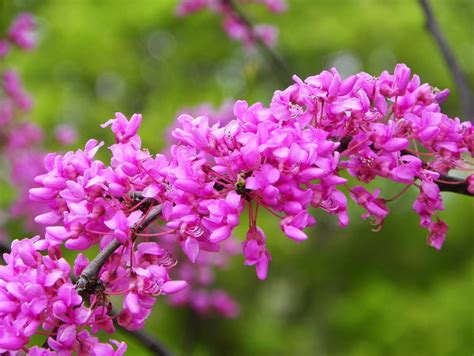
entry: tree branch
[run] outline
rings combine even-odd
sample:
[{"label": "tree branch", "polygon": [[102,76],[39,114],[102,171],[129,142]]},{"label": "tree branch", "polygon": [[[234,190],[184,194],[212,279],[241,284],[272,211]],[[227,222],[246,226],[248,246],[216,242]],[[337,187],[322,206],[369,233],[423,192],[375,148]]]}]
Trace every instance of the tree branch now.
[{"label": "tree branch", "polygon": [[[81,296],[85,299],[102,287],[102,283],[98,277],[100,270],[109,258],[122,244],[116,239],[114,239],[90,262],[80,275],[76,284],[76,289]],[[119,329],[130,335],[143,346],[156,355],[161,356],[170,356],[171,354],[169,350],[153,337],[142,330],[128,330],[117,324],[116,324]],[[138,223],[132,227],[132,240],[136,235],[136,234],[141,232],[155,220],[161,213],[162,209],[162,205],[155,205],[140,223]]]},{"label": "tree branch", "polygon": [[440,191],[457,193],[463,195],[474,196],[474,195],[468,191],[468,183],[466,179],[451,176],[442,174],[440,174],[439,179],[434,182],[440,187]]},{"label": "tree branch", "polygon": [[[473,196],[474,195],[468,191],[468,183],[466,179],[450,176],[451,175],[440,174],[439,179],[434,181],[438,186],[442,192],[451,192],[464,195]],[[345,136],[340,141],[340,146],[335,150],[341,153],[348,149],[352,138],[351,136]],[[402,150],[402,154],[412,155],[412,153]]]},{"label": "tree branch", "polygon": [[[108,259],[122,244],[116,239],[114,239],[90,262],[80,275],[76,284],[76,291],[84,298],[86,298],[97,291],[101,287],[101,283],[98,274],[103,265],[105,264]],[[156,205],[151,208],[151,210],[141,222],[132,227],[132,240],[136,235],[136,234],[141,232],[148,226],[161,214],[162,206],[160,205]]]},{"label": "tree branch", "polygon": [[451,73],[459,95],[462,111],[465,117],[469,120],[474,120],[474,104],[473,95],[470,89],[468,78],[461,68],[449,45],[446,40],[436,19],[428,0],[419,0],[420,6],[422,7],[426,22],[427,28],[435,40]]}]

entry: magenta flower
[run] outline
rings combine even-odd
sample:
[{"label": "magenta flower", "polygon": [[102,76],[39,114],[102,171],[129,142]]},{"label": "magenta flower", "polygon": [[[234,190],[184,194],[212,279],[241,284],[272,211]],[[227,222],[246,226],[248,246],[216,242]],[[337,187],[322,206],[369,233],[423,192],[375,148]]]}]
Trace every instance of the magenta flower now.
[{"label": "magenta flower", "polygon": [[2,59],[7,56],[10,50],[9,43],[5,40],[0,40],[0,59]]},{"label": "magenta flower", "polygon": [[446,235],[448,228],[448,226],[444,221],[440,220],[436,221],[438,222],[432,222],[428,228],[429,230],[429,234],[427,239],[429,244],[438,250],[440,250],[445,240]]},{"label": "magenta flower", "polygon": [[[182,0],[176,10],[176,16],[183,16],[203,10],[207,8],[218,15],[222,16],[223,29],[231,39],[241,42],[248,50],[253,49],[259,41],[268,46],[274,46],[276,43],[278,31],[275,27],[269,25],[259,24],[251,26],[245,21],[241,17],[229,3],[223,0]],[[284,0],[251,0],[244,3],[250,2],[261,3],[270,11],[274,13],[280,13],[286,11],[287,5]]]},{"label": "magenta flower", "polygon": [[[342,80],[335,69],[304,79],[294,77],[295,83],[286,89],[275,93],[270,105],[237,101],[228,117],[221,122],[203,115],[181,114],[172,133],[173,143],[166,155],[152,155],[142,147],[138,132],[142,115],[136,114],[129,120],[120,112],[102,126],[110,126],[116,141],[109,148],[112,156],[108,164],[94,158],[103,144],[90,139],[82,150],[44,157],[44,171],[35,177],[35,186],[29,189],[29,198],[45,209],[36,214],[36,221],[46,229],[42,236],[13,242],[11,253],[3,255],[6,265],[0,267],[0,352],[23,350],[35,332],[48,333],[48,347],[56,353],[103,354],[123,354],[126,345],[118,343],[103,344],[89,332],[114,332],[113,319],[108,315],[110,295],[123,296],[123,303],[115,320],[129,330],[142,329],[159,295],[167,295],[172,304],[190,306],[199,313],[216,312],[232,318],[239,308],[229,295],[213,287],[214,268],[225,267],[229,257],[236,254],[239,246],[232,234],[244,211],[248,211],[248,231],[241,245],[245,265],[254,265],[259,279],[266,279],[271,258],[264,232],[257,226],[263,211],[273,216],[286,236],[300,243],[309,238],[307,229],[317,222],[310,212],[315,208],[336,216],[341,227],[349,223],[346,188],[355,203],[364,209],[363,219],[371,218],[379,229],[389,214],[388,206],[412,186],[420,191],[412,207],[420,217],[421,226],[428,229],[428,243],[437,249],[441,249],[448,227],[436,214],[444,208],[440,189],[445,183],[441,177],[455,169],[470,170],[464,156],[474,151],[474,130],[471,123],[449,118],[441,113],[439,91],[425,84],[404,65],[398,65],[393,74],[384,71],[378,78],[362,72]],[[89,294],[70,280],[71,266],[60,256],[63,245],[68,249],[83,250],[93,246],[112,253],[97,269],[97,290]],[[9,156],[41,137],[32,125],[25,125],[22,134],[8,139]],[[393,198],[384,198],[379,187],[371,192],[354,181],[376,184],[383,178],[405,186]],[[4,81],[8,94],[4,121],[10,123],[9,108],[21,91],[13,73]],[[73,268],[75,277],[88,270],[89,259],[78,253]],[[460,184],[467,184],[467,192],[473,192],[472,174]],[[45,348],[31,348],[32,354],[49,354]],[[214,11],[228,11],[216,1]],[[121,245],[114,250],[108,250],[117,243]],[[20,169],[14,175],[21,178]]]},{"label": "magenta flower", "polygon": [[242,243],[243,254],[245,259],[245,265],[256,265],[256,272],[259,279],[262,280],[266,279],[268,270],[269,262],[271,261],[271,257],[266,247],[265,242],[266,238],[264,232],[259,227],[255,227],[257,228],[250,229],[247,234],[247,240]]},{"label": "magenta flower", "polygon": [[374,219],[373,224],[377,226],[381,226],[385,218],[389,212],[383,199],[378,198],[381,190],[377,189],[372,194],[364,188],[360,186],[356,186],[351,188],[351,196],[354,201],[363,208],[367,210],[367,213],[361,216],[364,220],[370,217]]},{"label": "magenta flower", "polygon": [[10,27],[8,34],[11,41],[17,45],[22,49],[27,51],[31,50],[35,48],[37,44],[36,21],[33,16],[27,13],[24,13],[17,16]]},{"label": "magenta flower", "polygon": [[134,114],[129,121],[126,118],[122,113],[116,113],[115,119],[110,119],[100,127],[106,128],[111,124],[112,130],[114,134],[117,142],[124,143],[128,142],[131,138],[135,137],[136,134],[141,123],[142,117],[140,114]]},{"label": "magenta flower", "polygon": [[55,129],[55,137],[57,141],[63,145],[69,145],[74,144],[77,140],[77,133],[74,127],[66,124],[61,124],[63,125],[58,125]]},{"label": "magenta flower", "polygon": [[13,101],[17,107],[23,111],[29,111],[32,106],[32,99],[24,90],[19,76],[14,70],[8,70],[3,73],[3,81],[2,85],[5,92]]},{"label": "magenta flower", "polygon": [[134,211],[127,217],[122,210],[116,212],[112,219],[105,221],[104,224],[113,231],[112,235],[124,244],[128,243],[131,235],[131,229],[138,221],[141,218],[143,213],[140,211]]}]

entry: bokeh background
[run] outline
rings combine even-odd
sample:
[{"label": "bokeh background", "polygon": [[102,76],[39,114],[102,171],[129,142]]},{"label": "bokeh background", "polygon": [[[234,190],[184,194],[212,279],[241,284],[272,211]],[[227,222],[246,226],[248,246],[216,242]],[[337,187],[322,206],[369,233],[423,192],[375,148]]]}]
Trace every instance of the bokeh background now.
[{"label": "bokeh background", "polygon": [[[425,244],[426,235],[411,207],[416,192],[410,192],[390,206],[392,212],[381,231],[375,234],[367,222],[359,219],[361,211],[351,208],[351,225],[342,231],[334,218],[315,211],[319,224],[309,232],[310,239],[300,245],[283,237],[271,215],[261,219],[273,257],[267,281],[258,282],[253,268],[244,267],[242,257],[236,257],[227,270],[218,273],[218,283],[232,293],[240,304],[240,315],[235,320],[212,316],[200,317],[188,309],[170,307],[161,297],[146,328],[178,355],[468,355],[474,352],[474,318],[473,201],[467,197],[444,193],[446,211],[440,215],[451,225],[447,240],[440,253]],[[206,11],[183,19],[174,16],[177,0],[98,1],[92,0],[46,1],[0,0],[0,31],[4,29],[18,11],[31,11],[39,18],[41,30],[40,47],[31,54],[16,53],[7,61],[21,72],[26,88],[35,96],[35,107],[30,117],[47,130],[62,122],[74,125],[80,133],[79,147],[90,137],[109,140],[111,136],[98,126],[119,111],[128,115],[139,111],[145,116],[141,132],[145,146],[155,153],[165,147],[164,133],[181,109],[205,102],[218,106],[228,97],[268,103],[274,90],[284,87],[275,72],[258,52],[249,53],[222,32],[219,18]],[[376,74],[403,61],[424,80],[440,88],[450,87],[453,94],[444,105],[444,111],[453,116],[461,115],[458,100],[451,76],[431,36],[426,32],[422,12],[415,0],[289,0],[289,11],[280,15],[271,15],[258,6],[245,7],[247,14],[258,21],[275,24],[281,30],[277,49],[293,73],[304,78],[335,65],[344,76],[362,70]],[[432,0],[432,5],[447,38],[473,85],[474,81],[474,3],[470,0]],[[130,355],[147,355],[147,350],[125,335],[115,336],[127,340]],[[400,190],[377,180],[372,186],[382,187],[389,197]],[[26,234],[14,225],[9,231],[16,236]],[[0,200],[4,207],[12,197],[4,194]],[[244,227],[235,232],[238,238],[244,237]],[[49,149],[58,149],[51,139]]]}]

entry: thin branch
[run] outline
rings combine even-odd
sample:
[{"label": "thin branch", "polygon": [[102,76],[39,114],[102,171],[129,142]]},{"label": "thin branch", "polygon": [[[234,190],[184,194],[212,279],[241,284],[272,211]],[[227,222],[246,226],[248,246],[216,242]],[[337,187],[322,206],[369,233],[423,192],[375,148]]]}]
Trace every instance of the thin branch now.
[{"label": "thin branch", "polygon": [[11,249],[10,244],[6,241],[2,241],[4,240],[0,241],[0,254],[6,253],[10,253]]},{"label": "thin branch", "polygon": [[[131,336],[149,351],[158,356],[171,356],[172,354],[166,347],[155,338],[150,335],[143,330],[129,330],[123,327],[119,324],[115,323],[116,327],[122,332]],[[113,310],[111,314],[115,315],[117,313]]]},{"label": "thin branch", "polygon": [[[101,287],[101,283],[98,277],[99,272],[108,259],[122,244],[116,239],[114,239],[90,262],[80,275],[76,284],[76,289],[83,298],[86,298],[97,291]],[[132,238],[142,231],[148,226],[161,214],[162,206],[156,204],[140,223],[132,227]]]},{"label": "thin branch", "polygon": [[[439,179],[434,181],[438,186],[442,192],[451,192],[464,195],[473,196],[474,195],[468,191],[468,183],[466,179],[450,176],[451,175],[440,174]],[[340,141],[340,145],[336,150],[341,153],[348,149],[352,138],[351,136],[345,136]],[[402,154],[411,154],[410,152],[404,151],[402,149]]]},{"label": "thin branch", "polygon": [[474,194],[468,191],[468,184],[467,180],[460,178],[442,174],[441,173],[439,179],[434,182],[440,187],[440,191],[457,193],[463,195],[474,196]]},{"label": "thin branch", "polygon": [[419,0],[420,6],[422,7],[426,22],[427,28],[435,40],[453,77],[458,93],[460,100],[462,111],[465,117],[469,120],[474,120],[474,98],[470,88],[468,79],[466,75],[459,64],[443,34],[428,0]]},{"label": "thin branch", "polygon": [[262,54],[270,63],[274,67],[275,73],[282,85],[288,85],[289,81],[293,74],[289,68],[287,64],[279,54],[266,44],[257,36],[255,35],[254,26],[252,22],[238,7],[233,0],[222,0],[233,12],[236,17],[244,24],[248,27],[257,44],[258,48]]},{"label": "thin branch", "polygon": [[[80,275],[76,284],[76,289],[81,296],[85,299],[102,287],[102,283],[98,277],[100,270],[109,258],[121,245],[121,244],[118,240],[114,239],[92,260]],[[142,330],[131,331],[124,328],[117,324],[119,329],[135,338],[140,344],[156,355],[161,356],[170,356],[171,354],[169,350],[153,337]],[[132,240],[136,235],[136,234],[141,232],[155,220],[161,214],[162,208],[161,204],[152,207],[150,211],[141,222],[132,227]]]},{"label": "thin branch", "polygon": [[82,299],[87,299],[89,295],[94,294],[101,283],[98,277],[98,274],[103,265],[105,264],[108,259],[122,244],[116,239],[114,239],[88,264],[79,277],[76,283],[76,289],[79,294],[84,298]]}]

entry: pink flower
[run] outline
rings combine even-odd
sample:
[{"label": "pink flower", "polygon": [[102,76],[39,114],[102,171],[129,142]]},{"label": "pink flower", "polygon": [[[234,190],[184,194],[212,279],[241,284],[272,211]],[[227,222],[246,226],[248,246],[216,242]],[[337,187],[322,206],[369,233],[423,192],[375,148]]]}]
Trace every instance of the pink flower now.
[{"label": "pink flower", "polygon": [[470,174],[466,179],[466,181],[468,184],[468,189],[467,187],[468,192],[474,195],[474,174]]},{"label": "pink flower", "polygon": [[354,201],[359,205],[366,209],[367,213],[361,216],[365,219],[371,216],[374,220],[374,225],[378,226],[382,225],[385,218],[389,212],[383,199],[377,198],[380,193],[380,189],[376,189],[373,194],[369,192],[361,186],[356,186],[351,188],[351,196]]},{"label": "pink flower", "polygon": [[266,238],[264,232],[259,227],[253,228],[255,229],[250,229],[247,233],[247,240],[242,243],[243,254],[245,259],[245,265],[256,265],[256,272],[259,279],[262,280],[266,279],[269,263],[271,261],[271,257],[266,247],[265,242]]},{"label": "pink flower", "polygon": [[27,111],[31,109],[32,105],[32,100],[30,96],[24,91],[19,75],[13,70],[8,70],[3,73],[3,88],[8,96],[14,101],[15,105],[23,111]]},{"label": "pink flower", "polygon": [[[127,346],[125,342],[120,342],[110,339],[110,344],[98,343],[94,346],[92,351],[92,355],[97,356],[120,356],[124,355],[127,349]],[[113,346],[111,344],[113,344],[117,347],[117,350],[114,350]]]},{"label": "pink flower", "polygon": [[138,221],[142,216],[143,213],[140,211],[134,211],[127,217],[124,212],[120,210],[116,212],[112,219],[105,221],[104,224],[113,231],[113,236],[117,238],[121,242],[125,244],[128,243],[131,235],[131,229]]},{"label": "pink flower", "polygon": [[431,181],[423,181],[420,189],[420,193],[413,205],[413,208],[421,218],[421,226],[428,228],[431,224],[431,218],[437,211],[445,209],[444,207],[440,193],[439,187]]},{"label": "pink flower", "polygon": [[217,290],[212,293],[210,297],[211,301],[210,304],[217,312],[225,317],[230,318],[235,318],[239,313],[239,308],[235,301],[224,291]]},{"label": "pink flower", "polygon": [[[448,117],[440,111],[438,91],[425,84],[404,65],[398,65],[393,74],[384,71],[378,78],[362,72],[343,80],[334,68],[303,80],[295,76],[293,85],[275,93],[270,105],[237,101],[225,122],[202,116],[181,115],[171,134],[174,142],[166,155],[154,155],[142,148],[138,130],[142,117],[136,113],[130,120],[118,113],[102,127],[110,126],[117,142],[109,147],[112,156],[108,164],[93,158],[103,144],[89,139],[83,150],[47,155],[44,160],[44,171],[35,178],[35,186],[29,189],[30,198],[48,210],[36,213],[36,221],[45,228],[45,236],[13,242],[11,253],[3,255],[6,265],[0,267],[0,351],[19,351],[36,331],[55,330],[48,338],[48,346],[57,353],[122,354],[126,345],[111,341],[112,345],[102,344],[88,332],[115,331],[108,312],[108,295],[122,295],[123,303],[116,320],[129,330],[142,329],[158,297],[166,294],[175,305],[189,305],[200,313],[216,312],[231,317],[238,312],[235,302],[224,292],[212,288],[215,267],[225,267],[229,257],[237,253],[232,234],[246,208],[248,213],[247,237],[241,245],[245,265],[254,265],[259,279],[266,279],[271,258],[264,232],[257,226],[264,210],[273,217],[287,237],[298,242],[308,239],[307,229],[317,222],[310,213],[312,207],[337,216],[341,228],[349,223],[347,197],[340,189],[343,184],[354,202],[366,210],[362,218],[371,218],[379,228],[389,213],[387,206],[413,185],[420,191],[413,208],[429,232],[428,243],[437,249],[442,247],[448,227],[437,215],[443,207],[438,178],[452,169],[466,169],[465,155],[474,151],[474,130],[472,124]],[[78,251],[94,246],[103,251],[113,241],[121,243],[97,272],[97,292],[89,295],[90,303],[85,303],[70,279],[71,267],[61,256],[62,247]],[[354,180],[367,183],[382,178],[405,185],[394,198],[384,199],[379,188],[372,193],[360,185],[352,186]],[[24,125],[21,134],[9,136],[7,148],[11,156],[42,136],[30,125]],[[4,82],[8,98],[5,122],[11,124],[8,109],[22,90],[13,73]],[[236,18],[231,30],[246,40],[254,41],[253,34]],[[73,267],[76,277],[86,270],[90,260],[79,253]],[[225,4],[212,1],[205,5],[234,20]],[[44,348],[31,348],[34,354],[48,354]],[[466,181],[471,193],[473,184],[471,174]],[[18,168],[14,176],[20,180],[22,170]],[[178,262],[182,251],[187,257]],[[345,170],[353,179],[345,179]]]},{"label": "pink flower", "polygon": [[[251,27],[247,22],[242,20],[240,15],[235,11],[234,7],[225,1],[221,0],[182,0],[176,10],[176,16],[184,16],[207,8],[213,12],[219,14],[223,19],[223,27],[229,38],[236,40],[244,44],[245,48],[250,50],[254,48],[258,41],[263,42],[266,46],[271,46],[275,45],[278,33],[277,29],[272,26],[260,24]],[[274,13],[280,13],[286,11],[287,5],[284,0],[250,0],[250,2],[262,3],[270,11]]]},{"label": "pink flower", "polygon": [[4,40],[0,40],[0,59],[2,59],[8,55],[10,49],[9,46],[8,42]]},{"label": "pink flower", "polygon": [[8,33],[10,40],[24,50],[28,51],[34,49],[37,44],[36,21],[32,15],[27,13],[22,13],[16,17],[11,26]]},{"label": "pink flower", "polygon": [[59,143],[63,144],[64,145],[69,145],[75,143],[77,139],[77,133],[74,127],[73,127],[69,125],[64,124],[57,126],[55,130],[55,136]]},{"label": "pink flower", "polygon": [[283,12],[287,10],[287,3],[283,0],[257,0],[257,2],[259,2],[265,5],[270,11],[275,12]]},{"label": "pink flower", "polygon": [[440,220],[436,221],[438,222],[432,222],[428,228],[429,230],[429,234],[427,240],[428,240],[428,244],[432,246],[438,250],[440,250],[445,240],[446,235],[448,228],[448,226],[444,221]]},{"label": "pink flower", "polygon": [[116,113],[115,119],[110,119],[100,127],[106,128],[111,124],[112,130],[114,134],[117,142],[126,143],[135,136],[141,123],[142,117],[140,114],[134,114],[129,121],[126,118],[122,113]]}]

